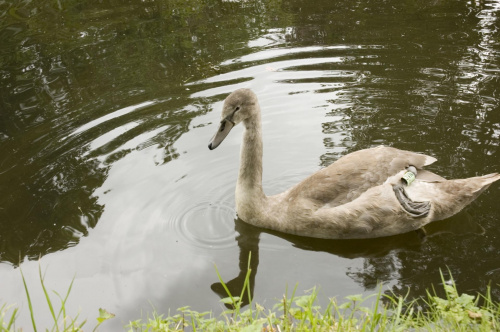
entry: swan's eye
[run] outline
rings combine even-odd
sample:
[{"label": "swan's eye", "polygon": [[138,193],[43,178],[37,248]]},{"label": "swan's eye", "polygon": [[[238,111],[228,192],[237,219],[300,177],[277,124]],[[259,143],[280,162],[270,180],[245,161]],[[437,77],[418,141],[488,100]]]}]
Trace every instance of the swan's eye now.
[{"label": "swan's eye", "polygon": [[235,112],[241,109],[240,108],[239,106],[235,108]]}]

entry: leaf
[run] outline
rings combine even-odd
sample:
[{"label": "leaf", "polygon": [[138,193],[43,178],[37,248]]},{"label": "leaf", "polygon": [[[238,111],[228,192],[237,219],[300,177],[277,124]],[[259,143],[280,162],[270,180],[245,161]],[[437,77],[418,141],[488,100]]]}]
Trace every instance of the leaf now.
[{"label": "leaf", "polygon": [[100,325],[103,322],[107,320],[115,317],[115,314],[111,313],[110,313],[104,309],[100,308],[99,309],[99,316],[97,319]]},{"label": "leaf", "polygon": [[256,320],[250,325],[248,325],[244,327],[239,331],[243,332],[261,332],[263,329],[263,327],[265,320]]},{"label": "leaf", "polygon": [[225,304],[232,304],[234,305],[239,299],[239,297],[225,297],[227,298],[223,298],[219,301]]},{"label": "leaf", "polygon": [[454,287],[450,285],[444,284],[443,286],[445,291],[449,297],[455,298],[459,296],[458,295],[455,288]]},{"label": "leaf", "polygon": [[303,308],[307,308],[307,307],[309,303],[309,297],[307,296],[303,296],[298,298],[297,299],[295,302],[296,305]]},{"label": "leaf", "polygon": [[464,306],[468,305],[472,305],[474,304],[473,302],[475,298],[476,297],[463,293],[457,300],[457,302]]},{"label": "leaf", "polygon": [[354,302],[358,301],[358,302],[363,300],[362,294],[358,294],[356,295],[346,296],[346,299],[350,300]]},{"label": "leaf", "polygon": [[352,303],[350,302],[346,302],[342,304],[339,307],[339,309],[347,309],[351,307]]}]

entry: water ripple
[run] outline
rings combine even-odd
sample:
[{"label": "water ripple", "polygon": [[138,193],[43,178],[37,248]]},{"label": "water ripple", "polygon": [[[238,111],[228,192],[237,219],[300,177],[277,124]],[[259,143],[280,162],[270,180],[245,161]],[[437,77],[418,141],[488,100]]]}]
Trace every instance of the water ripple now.
[{"label": "water ripple", "polygon": [[239,58],[227,60],[221,63],[221,66],[224,66],[236,63],[250,62],[271,59],[298,54],[303,58],[307,58],[309,53],[313,56],[317,56],[322,52],[336,50],[350,50],[373,49],[385,48],[381,45],[333,45],[331,46],[311,46],[307,47],[285,48],[264,50],[243,56]]},{"label": "water ripple", "polygon": [[175,206],[180,208],[170,212],[171,217],[167,222],[168,226],[172,231],[181,236],[184,242],[191,246],[208,249],[214,249],[219,250],[237,246],[234,240],[236,235],[234,225],[234,221],[236,217],[236,213],[234,205],[234,190],[233,186],[229,184],[223,187],[219,187],[204,195],[204,197],[197,197],[194,203],[191,197],[184,197],[182,202],[175,202]]},{"label": "water ripple", "polygon": [[159,102],[159,100],[153,100],[151,101],[146,101],[136,105],[126,107],[105,115],[101,117],[87,123],[78,128],[68,136],[72,136],[85,131],[94,127],[100,124],[118,117],[128,114],[128,113],[142,109],[148,106],[153,105]]},{"label": "water ripple", "polygon": [[178,220],[175,224],[177,228],[177,232],[183,237],[186,242],[201,248],[214,249],[226,249],[236,246],[235,239],[234,223],[235,213],[234,205],[223,201],[209,202],[211,201],[201,201],[190,207],[177,216]]}]

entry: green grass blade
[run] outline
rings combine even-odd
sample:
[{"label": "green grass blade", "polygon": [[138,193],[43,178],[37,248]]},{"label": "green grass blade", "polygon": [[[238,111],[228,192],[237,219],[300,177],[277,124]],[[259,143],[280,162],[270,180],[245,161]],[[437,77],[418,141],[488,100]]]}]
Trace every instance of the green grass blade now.
[{"label": "green grass blade", "polygon": [[379,325],[379,320],[380,322],[381,315],[379,315],[379,304],[381,297],[382,286],[380,284],[379,287],[379,291],[376,296],[375,306],[373,312],[374,319],[370,323],[370,331],[375,331],[377,326]]},{"label": "green grass blade", "polygon": [[59,330],[57,320],[50,298],[50,297],[44,284],[44,278],[42,275],[41,267],[39,264],[39,275],[41,284],[47,303],[49,307],[49,309],[54,321],[54,327],[55,327],[58,332]]},{"label": "green grass blade", "polygon": [[85,325],[86,321],[85,319],[77,328],[76,330],[79,331],[81,331],[83,326]]},{"label": "green grass blade", "polygon": [[[251,288],[250,281],[250,277],[252,270],[250,266],[251,258],[251,252],[250,250],[249,255],[247,267],[247,272],[245,280],[243,289],[247,288],[248,302],[249,302],[250,310],[251,310],[252,303]],[[242,297],[240,298],[243,298],[243,294],[242,292]]]},{"label": "green grass blade", "polygon": [[218,270],[216,265],[214,263],[214,265],[216,272],[216,273],[221,284],[226,292],[226,293],[230,298],[234,307],[236,305],[236,301],[230,292],[228,288],[224,282]]},{"label": "green grass blade", "polygon": [[37,332],[34,316],[34,313],[31,300],[29,294],[29,293],[24,275],[22,271],[22,269],[20,269],[21,274],[25,290],[29,307],[31,320],[34,331]]},{"label": "green grass blade", "polygon": [[[55,292],[57,296],[61,299],[61,307],[59,311],[57,317],[57,321],[60,317],[62,313],[63,317],[66,317],[66,310],[65,305],[71,291],[73,285],[74,279],[75,281],[75,276],[73,276],[72,280],[68,289],[66,293],[66,295],[64,299],[62,299],[60,295],[56,292]],[[66,330],[66,325],[64,325],[64,329]]]},{"label": "green grass blade", "polygon": [[10,329],[15,321],[17,315],[18,309],[17,307],[16,310],[15,308],[11,317],[7,326],[7,330],[11,330]]}]

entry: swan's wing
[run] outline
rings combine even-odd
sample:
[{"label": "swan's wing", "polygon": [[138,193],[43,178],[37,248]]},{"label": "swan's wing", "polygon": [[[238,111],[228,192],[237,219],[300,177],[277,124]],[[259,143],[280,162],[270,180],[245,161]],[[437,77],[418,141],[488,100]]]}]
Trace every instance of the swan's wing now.
[{"label": "swan's wing", "polygon": [[429,182],[443,181],[447,180],[446,179],[432,172],[422,169],[418,170],[417,179]]},{"label": "swan's wing", "polygon": [[382,146],[375,148],[360,150],[342,157],[332,164],[307,178],[292,188],[287,193],[289,201],[305,199],[312,201],[319,206],[323,205],[336,206],[352,201],[370,188],[384,183],[388,177],[392,176],[411,165],[419,169],[436,161],[435,158],[418,153]]}]

